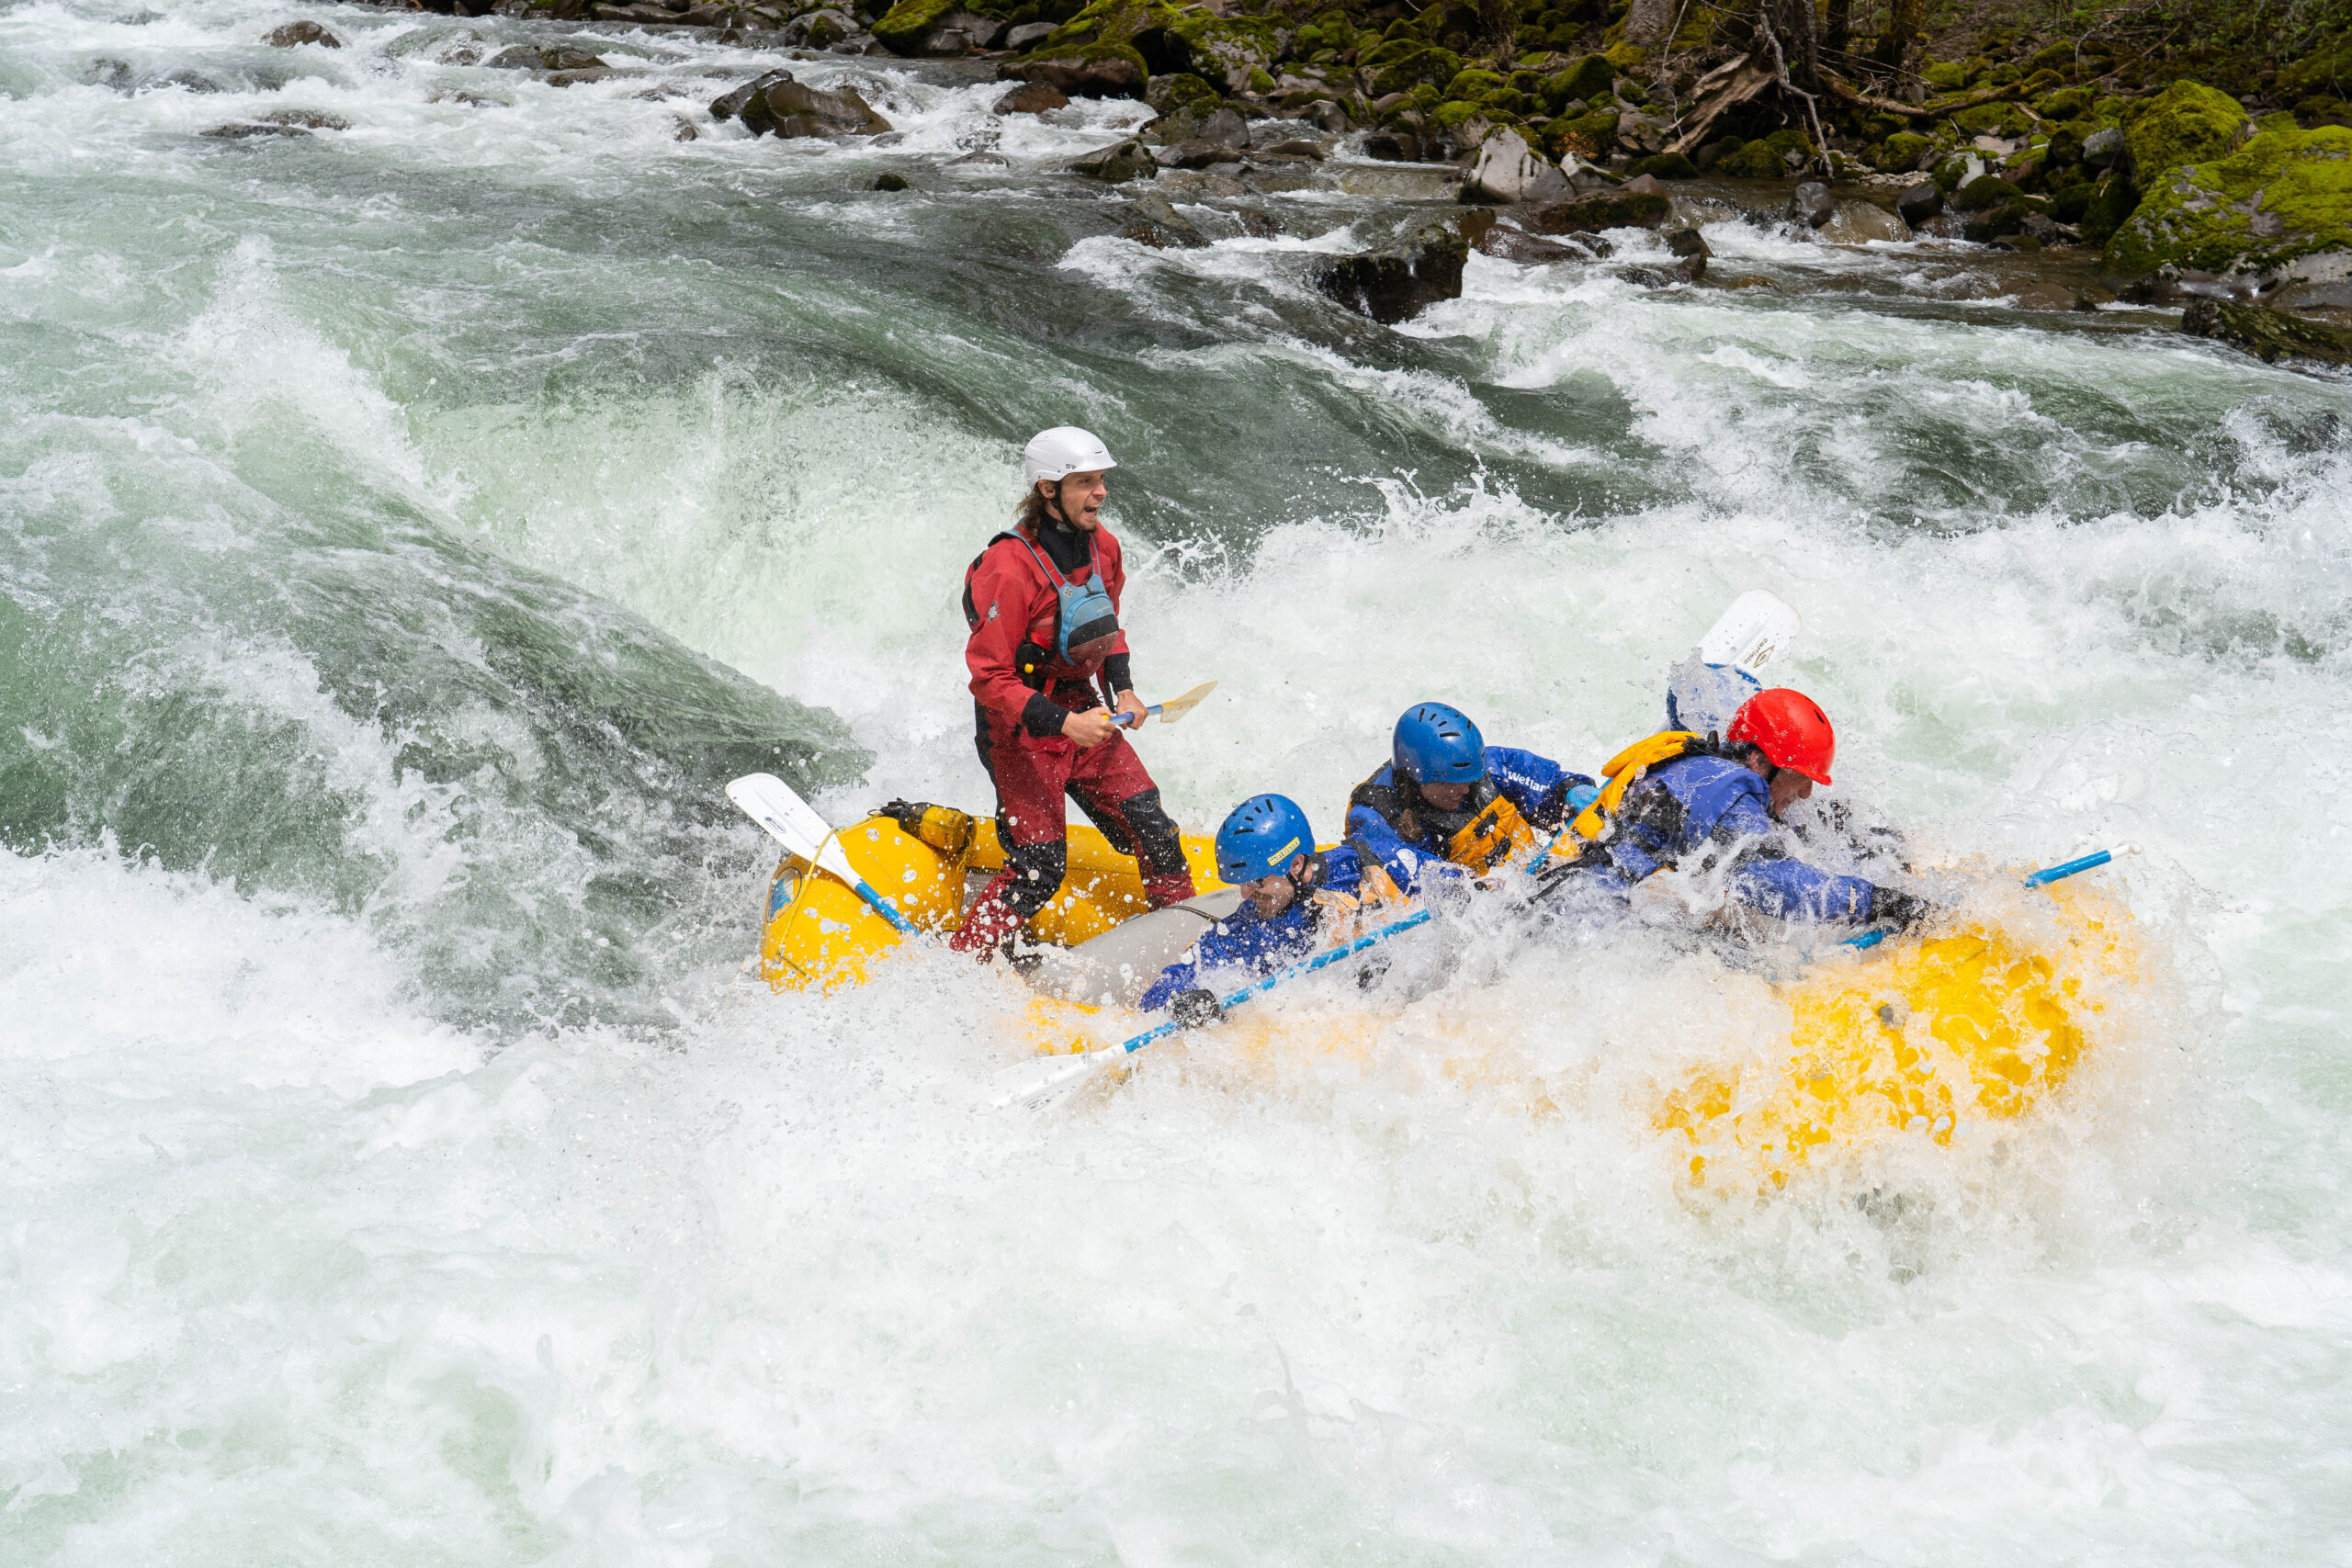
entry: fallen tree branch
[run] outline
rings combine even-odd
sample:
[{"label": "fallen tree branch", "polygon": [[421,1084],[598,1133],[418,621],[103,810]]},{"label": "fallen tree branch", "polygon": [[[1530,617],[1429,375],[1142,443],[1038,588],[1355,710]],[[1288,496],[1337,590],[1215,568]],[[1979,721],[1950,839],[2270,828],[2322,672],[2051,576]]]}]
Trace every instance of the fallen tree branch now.
[{"label": "fallen tree branch", "polygon": [[1913,118],[1935,118],[1986,104],[2023,96],[2022,84],[1990,89],[1961,98],[1949,99],[1916,106],[1868,94],[1824,70],[1819,77],[1834,96],[1860,107]]}]

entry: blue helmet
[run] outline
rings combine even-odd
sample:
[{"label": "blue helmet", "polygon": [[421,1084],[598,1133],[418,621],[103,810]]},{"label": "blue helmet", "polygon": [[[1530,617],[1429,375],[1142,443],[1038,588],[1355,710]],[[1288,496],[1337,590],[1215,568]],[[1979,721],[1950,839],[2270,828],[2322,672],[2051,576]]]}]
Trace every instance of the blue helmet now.
[{"label": "blue helmet", "polygon": [[1484,740],[1476,724],[1454,707],[1438,703],[1421,703],[1408,710],[1397,721],[1393,739],[1393,766],[1420,784],[1472,783],[1487,776]]},{"label": "blue helmet", "polygon": [[1215,851],[1218,875],[1229,885],[1252,882],[1286,871],[1294,855],[1313,852],[1315,843],[1312,829],[1303,810],[1287,797],[1274,794],[1262,794],[1248,799],[1230,813],[1216,835]]}]

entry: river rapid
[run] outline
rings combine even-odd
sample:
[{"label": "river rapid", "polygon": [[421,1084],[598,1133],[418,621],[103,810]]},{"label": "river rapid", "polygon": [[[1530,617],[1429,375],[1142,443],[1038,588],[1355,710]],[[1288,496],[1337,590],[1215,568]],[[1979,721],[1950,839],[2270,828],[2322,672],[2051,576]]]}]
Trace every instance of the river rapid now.
[{"label": "river rapid", "polygon": [[[2346,1067],[2352,391],[2180,337],[2154,312],[2058,310],[1992,256],[1899,243],[1838,248],[1727,215],[1707,226],[1717,272],[1778,287],[1646,289],[1621,275],[1662,246],[1627,235],[1613,265],[1528,270],[1474,255],[1463,296],[1394,331],[1336,310],[1303,281],[1312,256],[1380,242],[1416,209],[1337,189],[1265,197],[1279,238],[1202,212],[1208,249],[1153,252],[1119,238],[1121,197],[1041,171],[1141,118],[1117,103],[992,127],[979,75],[835,57],[789,63],[807,81],[857,84],[905,134],[883,148],[748,141],[698,108],[770,59],[681,35],[585,34],[625,74],[566,88],[467,62],[538,32],[514,22],[308,6],[347,47],[264,48],[289,10],[248,0],[0,4],[0,1558],[20,1564],[1596,1563],[2323,1563],[2352,1552],[2352,1070]],[[2061,1104],[2002,1134],[1898,1144],[1748,1195],[1696,1199],[1649,1118],[1678,1065],[1744,1050],[1764,982],[1711,948],[1626,933],[1574,946],[1467,929],[1450,974],[1267,1086],[1200,1036],[1062,1116],[983,1111],[978,1088],[1026,1049],[1015,981],[942,956],[908,959],[863,989],[775,996],[742,978],[775,852],[718,794],[734,772],[781,771],[841,820],[896,794],[986,809],[960,663],[959,574],[1017,496],[1020,441],[1069,421],[1109,441],[1138,681],[1151,695],[1219,680],[1207,705],[1137,742],[1188,830],[1263,786],[1295,795],[1327,834],[1408,701],[1453,700],[1497,739],[1591,768],[1657,721],[1663,671],[1739,590],[1770,587],[1807,620],[1777,674],[1838,720],[1838,785],[1963,882],[2129,840],[2146,852],[2099,877],[2137,916],[2145,972]],[[196,133],[284,107],[339,116],[348,130],[232,141]],[[1505,1088],[1432,1069],[1469,1040]]]}]

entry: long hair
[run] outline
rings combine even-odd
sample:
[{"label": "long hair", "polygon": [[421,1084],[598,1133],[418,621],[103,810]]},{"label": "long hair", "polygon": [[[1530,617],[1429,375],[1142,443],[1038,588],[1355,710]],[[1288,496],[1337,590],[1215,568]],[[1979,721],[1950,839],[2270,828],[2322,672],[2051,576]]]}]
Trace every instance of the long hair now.
[{"label": "long hair", "polygon": [[1049,522],[1060,521],[1053,502],[1033,483],[1022,501],[1014,507],[1014,518],[1017,525],[1024,525],[1034,534],[1041,534]]}]

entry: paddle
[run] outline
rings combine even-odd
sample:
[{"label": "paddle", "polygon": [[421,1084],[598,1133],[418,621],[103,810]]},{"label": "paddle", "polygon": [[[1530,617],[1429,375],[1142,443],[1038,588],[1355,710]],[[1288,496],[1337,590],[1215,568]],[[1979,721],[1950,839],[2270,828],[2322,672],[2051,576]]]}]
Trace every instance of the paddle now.
[{"label": "paddle", "polygon": [[[2102,851],[2031,873],[2022,880],[2028,888],[2044,886],[2068,877],[2110,863],[2116,852],[2127,854],[2137,852],[2135,846],[2124,845],[2117,852]],[[1881,928],[1864,931],[1840,943],[1862,951],[1882,943],[1893,932]]]},{"label": "paddle", "polygon": [[[1186,1026],[1172,1018],[1117,1045],[1095,1051],[1052,1058],[1045,1065],[1022,1064],[1016,1070],[1016,1086],[999,1094],[991,1102],[999,1110],[1017,1102],[1033,1111],[1046,1108],[1103,1064],[1120,1059]],[[1433,912],[1424,909],[1388,924],[1352,941],[1263,977],[1219,999],[1221,1010],[1229,1010],[1287,981],[1342,961],[1383,941],[1431,920]]]},{"label": "paddle", "polygon": [[1138,728],[1153,716],[1159,716],[1163,725],[1175,723],[1200,703],[1218,683],[1216,680],[1202,684],[1173,699],[1148,706],[1142,715],[1123,714],[1114,715],[1114,722],[1123,727]]},{"label": "paddle", "polygon": [[831,827],[781,779],[763,773],[737,778],[725,787],[729,799],[790,852],[844,884],[903,935],[919,936],[918,929],[876,892],[852,866]]},{"label": "paddle", "polygon": [[1752,675],[1758,672],[1792,641],[1802,629],[1802,620],[1794,609],[1769,591],[1752,590],[1740,594],[1698,644],[1701,660],[1707,664],[1734,666]]}]

